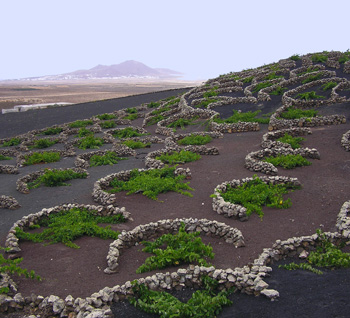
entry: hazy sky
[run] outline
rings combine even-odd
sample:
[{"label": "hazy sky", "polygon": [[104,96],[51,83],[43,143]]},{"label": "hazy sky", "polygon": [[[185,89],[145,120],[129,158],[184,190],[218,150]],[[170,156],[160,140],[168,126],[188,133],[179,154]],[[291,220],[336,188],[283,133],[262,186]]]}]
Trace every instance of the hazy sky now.
[{"label": "hazy sky", "polygon": [[209,0],[178,0],[174,1],[158,0],[30,0],[0,0],[1,20],[0,80],[65,73],[81,69],[88,69],[100,64],[107,65],[118,64],[127,60],[136,60],[152,67],[168,68],[185,73],[189,79],[207,79],[226,73],[267,64],[292,55],[334,50],[345,51],[350,48],[349,35],[349,22],[350,0],[295,0],[291,1],[271,0]]}]

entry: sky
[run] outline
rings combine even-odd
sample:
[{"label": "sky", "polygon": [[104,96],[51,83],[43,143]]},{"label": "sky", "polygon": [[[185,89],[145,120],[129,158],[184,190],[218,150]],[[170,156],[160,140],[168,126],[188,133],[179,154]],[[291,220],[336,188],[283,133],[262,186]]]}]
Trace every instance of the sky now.
[{"label": "sky", "polygon": [[128,60],[135,60],[153,68],[167,68],[184,73],[184,79],[205,80],[227,73],[272,63],[295,54],[304,54],[325,51],[345,51],[350,49],[349,34],[349,24],[350,0],[295,0],[291,1],[269,0],[214,0],[169,0],[93,0],[0,0],[1,19],[0,80],[60,74],[82,69],[89,69],[99,64],[106,65],[118,64]]}]

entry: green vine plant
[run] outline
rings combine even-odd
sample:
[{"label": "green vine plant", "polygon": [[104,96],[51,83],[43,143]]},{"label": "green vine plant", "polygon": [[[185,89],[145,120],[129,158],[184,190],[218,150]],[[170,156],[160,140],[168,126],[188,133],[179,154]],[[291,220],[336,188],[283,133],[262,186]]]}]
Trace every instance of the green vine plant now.
[{"label": "green vine plant", "polygon": [[52,128],[54,127],[50,128],[49,128],[45,130],[40,134],[45,135],[55,135],[61,133],[63,130],[64,129],[60,127]]},{"label": "green vine plant", "polygon": [[203,145],[211,142],[213,138],[208,135],[195,135],[191,134],[191,135],[185,137],[177,141],[178,144],[181,145],[185,146],[188,145]]},{"label": "green vine plant", "polygon": [[291,199],[284,200],[282,196],[296,189],[300,189],[301,188],[290,183],[280,184],[268,184],[264,182],[254,174],[253,179],[235,188],[228,185],[226,192],[219,192],[225,201],[244,206],[247,210],[247,214],[249,217],[254,211],[262,219],[264,215],[262,208],[264,206],[281,209],[285,209],[291,207]]},{"label": "green vine plant", "polygon": [[97,211],[91,211],[84,209],[73,208],[69,210],[51,214],[43,218],[35,225],[31,228],[37,228],[46,227],[40,233],[26,232],[18,227],[16,229],[16,236],[21,240],[31,241],[36,243],[43,242],[47,244],[62,243],[71,248],[79,248],[79,246],[72,242],[78,238],[84,236],[98,237],[104,239],[112,239],[116,240],[118,238],[119,232],[112,230],[110,226],[102,227],[97,224],[104,223],[117,224],[126,221],[122,214],[107,216],[103,216],[97,215]]},{"label": "green vine plant", "polygon": [[233,110],[233,115],[226,119],[221,119],[217,117],[213,119],[214,122],[219,123],[228,123],[249,122],[256,122],[264,124],[268,124],[270,119],[268,118],[257,118],[258,114],[262,111],[258,110],[254,112],[249,111],[247,112],[242,112],[237,110]]},{"label": "green vine plant", "polygon": [[75,136],[80,138],[89,136],[94,135],[94,134],[95,133],[90,130],[84,127],[83,127],[79,129],[78,133],[79,134]]},{"label": "green vine plant", "polygon": [[167,167],[167,166],[161,169],[152,169],[144,171],[140,171],[137,169],[132,169],[129,181],[123,181],[116,178],[110,182],[111,189],[106,191],[110,193],[117,193],[123,191],[127,191],[127,195],[135,193],[141,193],[147,197],[154,200],[158,200],[158,194],[173,191],[191,197],[193,196],[189,191],[194,190],[189,186],[189,182],[184,183],[185,176],[181,175],[175,176],[175,171],[176,167]]},{"label": "green vine plant", "polygon": [[121,143],[127,146],[132,149],[150,148],[151,144],[150,142],[146,143],[141,141],[127,140],[126,140]]},{"label": "green vine plant", "polygon": [[311,109],[305,110],[297,108],[293,106],[289,107],[288,107],[284,113],[283,111],[280,115],[280,118],[285,119],[291,119],[310,118],[317,117],[318,113],[318,111]]},{"label": "green vine plant", "polygon": [[306,139],[302,137],[294,137],[287,133],[285,133],[284,136],[281,137],[276,140],[279,141],[283,143],[289,144],[292,148],[293,149],[298,149],[301,147],[301,143]]},{"label": "green vine plant", "polygon": [[91,125],[93,125],[93,121],[91,120],[78,120],[74,122],[73,122],[67,125],[71,128],[80,128],[85,127]]},{"label": "green vine plant", "polygon": [[119,139],[126,138],[138,137],[142,136],[147,135],[147,133],[145,134],[140,133],[134,128],[130,127],[126,127],[126,128],[114,131],[112,134],[115,138],[121,138]]},{"label": "green vine plant", "polygon": [[275,166],[279,166],[285,169],[293,169],[297,167],[300,167],[307,166],[311,165],[311,162],[306,159],[299,154],[296,155],[292,154],[289,154],[285,155],[278,155],[274,157],[265,157],[263,161],[266,162],[273,164]]},{"label": "green vine plant", "polygon": [[68,184],[64,182],[69,180],[76,179],[80,179],[87,178],[87,173],[84,172],[80,173],[76,172],[71,169],[64,170],[52,169],[45,169],[45,170],[44,174],[40,176],[35,180],[32,182],[28,183],[28,188],[31,189],[37,188],[43,185],[47,187],[65,186],[69,186],[72,184]]},{"label": "green vine plant", "polygon": [[94,155],[90,158],[89,163],[91,167],[97,166],[108,165],[112,165],[116,164],[120,161],[123,160],[127,160],[127,158],[118,157],[116,153],[111,151],[107,151],[104,155]]},{"label": "green vine plant", "polygon": [[322,90],[325,91],[332,89],[338,85],[338,83],[332,81],[327,83],[326,83],[322,85]]},{"label": "green vine plant", "polygon": [[40,139],[36,140],[35,140],[33,145],[28,147],[30,148],[34,148],[41,149],[48,148],[57,143],[58,141],[58,140]]},{"label": "green vine plant", "polygon": [[1,147],[10,147],[19,145],[21,142],[22,141],[18,138],[14,137],[15,138],[12,138],[8,141],[2,143]]},{"label": "green vine plant", "polygon": [[99,123],[100,127],[104,129],[108,129],[115,128],[117,126],[115,122],[116,121],[109,120],[111,121],[106,121]]},{"label": "green vine plant", "polygon": [[177,164],[183,164],[189,162],[197,161],[197,160],[201,159],[201,155],[194,153],[190,151],[181,150],[180,152],[165,153],[161,155],[156,157],[156,159],[161,161],[166,164],[172,165]]},{"label": "green vine plant", "polygon": [[169,293],[160,291],[151,290],[146,286],[135,281],[132,282],[134,297],[130,298],[129,302],[137,308],[147,313],[158,315],[162,318],[177,317],[181,317],[185,318],[190,317],[194,318],[211,317],[216,317],[222,310],[224,306],[228,306],[233,304],[227,297],[235,290],[232,288],[226,291],[218,291],[218,282],[208,276],[204,276],[200,278],[205,289],[201,289],[194,292],[188,302],[184,303]]},{"label": "green vine plant", "polygon": [[316,251],[311,251],[307,258],[307,263],[303,263],[297,264],[293,262],[289,264],[279,265],[279,268],[283,268],[289,270],[294,270],[299,269],[308,270],[317,274],[324,274],[321,270],[315,268],[315,267],[331,269],[344,268],[350,268],[350,253],[345,253],[341,251],[341,247],[335,246],[326,236],[319,228],[315,231],[318,235],[320,241],[320,245],[316,247]]},{"label": "green vine plant", "polygon": [[318,95],[317,95],[315,91],[311,91],[309,92],[308,92],[297,94],[297,97],[302,100],[306,100],[307,102],[307,100],[318,99],[324,99],[325,97],[326,96]]},{"label": "green vine plant", "polygon": [[2,155],[1,153],[0,155],[0,161],[3,160],[10,160],[13,158],[6,156]]},{"label": "green vine plant", "polygon": [[[15,274],[19,276],[23,275],[27,278],[35,279],[39,281],[41,281],[41,277],[40,276],[35,274],[34,270],[28,271],[27,269],[21,268],[19,264],[23,261],[23,258],[12,259],[6,258],[8,259],[5,258],[2,252],[4,251],[8,251],[9,249],[0,246],[0,273],[11,275]],[[9,288],[7,287],[0,287],[0,294],[6,294],[10,292]]]},{"label": "green vine plant", "polygon": [[80,149],[86,150],[87,149],[97,149],[104,144],[103,138],[95,137],[93,135],[89,135],[85,137],[77,142],[77,147]]},{"label": "green vine plant", "polygon": [[105,113],[105,114],[96,115],[97,118],[101,120],[107,120],[116,119],[117,117],[116,115],[112,114]]},{"label": "green vine plant", "polygon": [[60,153],[58,152],[44,152],[42,153],[34,153],[30,155],[26,155],[24,158],[25,160],[23,164],[27,166],[30,165],[56,162],[60,160]]},{"label": "green vine plant", "polygon": [[178,128],[185,129],[185,126],[191,125],[195,125],[199,123],[197,122],[196,122],[199,118],[199,116],[196,116],[190,119],[180,118],[177,120],[173,122],[166,126],[173,129],[175,132],[177,127]]},{"label": "green vine plant", "polygon": [[187,233],[185,230],[185,224],[182,222],[177,234],[164,234],[153,242],[145,241],[140,242],[146,247],[141,251],[154,254],[156,255],[147,258],[144,263],[136,271],[136,273],[142,273],[171,266],[185,264],[191,264],[195,263],[199,265],[207,267],[211,265],[206,261],[206,258],[214,258],[213,249],[210,244],[206,245],[203,243],[200,237],[200,232]]},{"label": "green vine plant", "polygon": [[304,80],[303,79],[302,84],[306,84],[320,79],[321,78],[321,74],[317,74],[315,75],[311,75]]}]

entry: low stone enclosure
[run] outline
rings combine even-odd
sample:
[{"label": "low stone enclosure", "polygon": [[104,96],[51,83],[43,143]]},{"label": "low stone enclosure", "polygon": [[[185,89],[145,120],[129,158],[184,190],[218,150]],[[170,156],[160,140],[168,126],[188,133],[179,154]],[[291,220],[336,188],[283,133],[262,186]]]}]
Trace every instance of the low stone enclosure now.
[{"label": "low stone enclosure", "polygon": [[342,147],[347,151],[350,151],[350,131],[346,132],[342,137],[341,142]]},{"label": "low stone enclosure", "polygon": [[[117,179],[123,181],[129,181],[132,170],[127,170],[125,171],[121,171],[117,173],[111,174],[105,177],[100,179],[96,182],[95,182],[92,194],[92,197],[94,201],[102,205],[117,205],[116,199],[116,195],[112,193],[112,194],[104,191],[109,187],[110,183],[113,179]],[[187,179],[191,178],[191,173],[189,168],[179,168],[181,167],[175,169],[175,175],[184,175]],[[152,169],[136,169],[140,172],[150,170]]]},{"label": "low stone enclosure", "polygon": [[18,202],[14,197],[3,195],[1,195],[0,198],[0,209],[8,209],[13,210],[19,208],[20,206]]},{"label": "low stone enclosure", "polygon": [[212,221],[205,219],[197,219],[187,218],[189,219],[161,220],[156,222],[138,226],[131,231],[127,232],[123,231],[116,241],[110,244],[109,251],[107,257],[107,263],[108,267],[105,269],[105,273],[110,274],[117,272],[119,257],[124,249],[138,244],[142,241],[152,239],[166,233],[176,233],[179,229],[182,223],[185,225],[185,231],[190,233],[195,232],[200,232],[205,235],[211,235],[225,240],[225,242],[232,244],[237,248],[245,245],[243,236],[240,231],[225,224],[216,221]]},{"label": "low stone enclosure", "polygon": [[[221,195],[221,193],[225,193],[227,190],[227,188],[235,188],[240,186],[248,182],[253,180],[255,178],[249,177],[240,180],[236,179],[229,181],[224,182],[216,187],[214,190],[212,206],[214,211],[223,216],[230,218],[235,218],[241,221],[246,221],[250,218],[247,214],[247,210],[244,206],[237,204],[232,203],[225,201]],[[267,184],[290,184],[294,186],[301,186],[301,185],[297,178],[293,178],[282,176],[273,176],[267,177],[268,176],[263,176],[258,178]]]}]

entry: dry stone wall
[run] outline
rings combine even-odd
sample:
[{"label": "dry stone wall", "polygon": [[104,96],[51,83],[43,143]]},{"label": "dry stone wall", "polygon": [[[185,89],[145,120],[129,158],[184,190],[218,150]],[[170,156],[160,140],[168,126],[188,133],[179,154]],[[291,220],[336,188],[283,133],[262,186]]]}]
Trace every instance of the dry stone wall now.
[{"label": "dry stone wall", "polygon": [[0,198],[0,209],[8,209],[13,210],[18,208],[21,207],[17,200],[13,197],[11,196],[1,195]]},{"label": "dry stone wall", "polygon": [[342,137],[341,142],[342,147],[347,151],[350,151],[350,131],[346,132]]}]

